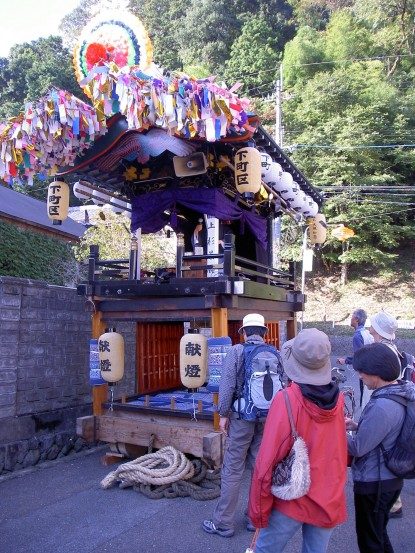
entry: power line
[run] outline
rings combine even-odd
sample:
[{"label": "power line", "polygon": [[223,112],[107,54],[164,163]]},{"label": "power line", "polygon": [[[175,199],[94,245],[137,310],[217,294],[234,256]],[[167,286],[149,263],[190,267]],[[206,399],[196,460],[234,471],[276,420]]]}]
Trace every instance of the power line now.
[{"label": "power line", "polygon": [[367,145],[358,145],[352,146],[336,145],[314,144],[293,144],[284,148],[285,150],[293,151],[304,148],[327,149],[353,150],[360,149],[385,149],[409,147],[415,147],[415,143],[407,143],[405,144],[399,144]]}]

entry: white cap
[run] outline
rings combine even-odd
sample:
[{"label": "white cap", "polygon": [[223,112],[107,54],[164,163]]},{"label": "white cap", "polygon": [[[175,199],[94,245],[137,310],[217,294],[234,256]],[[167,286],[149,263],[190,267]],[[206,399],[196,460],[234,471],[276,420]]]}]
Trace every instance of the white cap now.
[{"label": "white cap", "polygon": [[386,339],[391,340],[395,340],[395,332],[398,327],[397,320],[391,315],[385,311],[381,311],[370,318],[371,325],[376,332],[381,336]]},{"label": "white cap", "polygon": [[264,317],[261,315],[256,313],[252,313],[247,315],[243,318],[243,323],[242,327],[240,327],[238,333],[242,333],[243,329],[247,327],[261,327],[267,329],[265,325]]}]

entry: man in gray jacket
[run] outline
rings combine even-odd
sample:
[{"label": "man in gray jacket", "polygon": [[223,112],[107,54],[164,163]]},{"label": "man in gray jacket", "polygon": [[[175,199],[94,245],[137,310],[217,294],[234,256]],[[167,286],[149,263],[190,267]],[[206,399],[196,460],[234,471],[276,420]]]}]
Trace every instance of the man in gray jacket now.
[{"label": "man in gray jacket", "polygon": [[[233,407],[237,390],[242,387],[244,379],[244,372],[241,368],[243,363],[243,344],[237,344],[230,349],[225,359],[219,385],[219,401],[218,410],[220,417],[220,429],[227,437],[221,475],[221,494],[211,520],[204,520],[202,527],[207,533],[219,535],[223,537],[230,537],[234,535],[235,514],[239,497],[240,488],[247,459],[249,460],[249,464],[253,469],[262,437],[264,424],[264,420],[249,421],[238,418],[238,414]],[[264,344],[264,337],[267,330],[263,316],[259,314],[249,314],[244,317],[242,327],[238,330],[243,336],[245,343]],[[247,518],[247,528],[250,532],[255,530]]]}]

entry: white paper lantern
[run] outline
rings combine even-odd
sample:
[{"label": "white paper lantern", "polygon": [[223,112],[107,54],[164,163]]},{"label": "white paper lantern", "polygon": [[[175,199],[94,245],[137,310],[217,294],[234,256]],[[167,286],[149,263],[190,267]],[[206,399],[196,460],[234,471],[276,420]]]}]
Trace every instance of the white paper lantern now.
[{"label": "white paper lantern", "polygon": [[302,212],[305,217],[314,217],[317,215],[318,211],[318,205],[311,197],[307,196],[307,203]]},{"label": "white paper lantern", "polygon": [[268,154],[264,152],[261,152],[261,177],[266,183],[265,178],[266,174],[267,175],[270,170],[271,166],[273,162],[272,157]]},{"label": "white paper lantern", "polygon": [[205,383],[207,374],[207,338],[193,328],[189,333],[184,335],[180,341],[180,376],[182,384],[188,388],[193,389],[200,387]]},{"label": "white paper lantern", "polygon": [[305,208],[306,204],[306,196],[303,191],[299,189],[298,193],[290,204],[290,208],[299,213],[302,213],[302,210]]},{"label": "white paper lantern", "polygon": [[81,200],[87,200],[91,199],[92,190],[89,186],[82,183],[82,182],[79,181],[74,183],[73,188],[73,192],[76,198],[80,199]]},{"label": "white paper lantern", "polygon": [[91,191],[93,194],[92,199],[93,203],[99,206],[102,206],[110,201],[111,198],[107,193],[96,190]]},{"label": "white paper lantern", "polygon": [[315,245],[316,244],[324,244],[327,236],[327,225],[326,220],[324,214],[318,213],[315,217],[310,220],[309,227],[309,235],[311,244]]},{"label": "white paper lantern", "polygon": [[69,208],[69,186],[63,181],[54,181],[49,184],[47,196],[47,210],[48,218],[52,220],[54,225],[61,225],[63,220],[67,219]]},{"label": "white paper lantern", "polygon": [[124,340],[121,334],[116,333],[114,328],[108,328],[106,332],[99,337],[98,342],[100,369],[102,378],[109,383],[115,383],[122,379],[124,372]]},{"label": "white paper lantern", "polygon": [[275,189],[277,188],[275,188],[280,181],[282,172],[282,168],[281,165],[275,162],[272,162],[270,167],[267,173],[264,175],[263,179],[266,184]]},{"label": "white paper lantern", "polygon": [[246,147],[238,150],[235,154],[235,185],[238,192],[246,198],[252,198],[260,190],[261,184],[261,154],[256,148],[250,147]]},{"label": "white paper lantern", "polygon": [[118,214],[120,214],[124,212],[127,208],[127,202],[123,200],[116,198],[111,198],[110,205],[112,211]]}]

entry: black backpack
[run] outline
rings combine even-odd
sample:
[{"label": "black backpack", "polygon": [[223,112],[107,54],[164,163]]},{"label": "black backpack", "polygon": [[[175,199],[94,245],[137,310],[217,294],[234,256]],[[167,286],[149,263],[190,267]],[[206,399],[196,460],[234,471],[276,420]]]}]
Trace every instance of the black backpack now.
[{"label": "black backpack", "polygon": [[411,479],[415,478],[415,401],[408,400],[398,395],[390,394],[392,395],[380,395],[379,397],[390,399],[404,406],[406,411],[404,421],[399,435],[394,445],[390,450],[386,451],[382,443],[380,445],[384,458],[386,467],[397,476],[402,478]]},{"label": "black backpack", "polygon": [[401,358],[401,362],[402,378],[405,380],[415,383],[415,372],[414,359],[413,355],[405,352],[400,353]]}]

